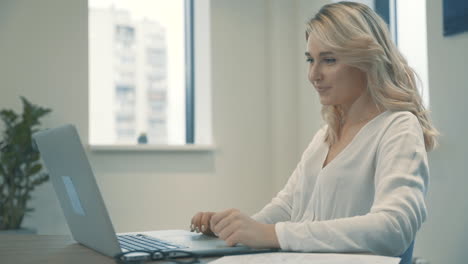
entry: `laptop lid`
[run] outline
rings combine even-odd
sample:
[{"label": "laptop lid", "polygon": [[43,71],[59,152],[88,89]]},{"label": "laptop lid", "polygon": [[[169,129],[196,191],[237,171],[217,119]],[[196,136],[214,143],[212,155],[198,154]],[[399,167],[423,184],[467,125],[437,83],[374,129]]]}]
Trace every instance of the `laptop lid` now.
[{"label": "laptop lid", "polygon": [[114,228],[112,224],[90,165],[87,158],[76,129],[73,125],[64,125],[64,126],[35,133],[33,136],[42,158],[49,173],[50,177],[73,237],[77,241],[108,256],[113,256],[121,252],[119,244],[116,237]]}]

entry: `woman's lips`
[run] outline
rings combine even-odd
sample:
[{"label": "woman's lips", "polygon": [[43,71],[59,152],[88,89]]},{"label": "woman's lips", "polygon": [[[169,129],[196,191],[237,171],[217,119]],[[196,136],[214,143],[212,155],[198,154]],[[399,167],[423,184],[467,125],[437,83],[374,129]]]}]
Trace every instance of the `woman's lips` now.
[{"label": "woman's lips", "polygon": [[332,87],[328,86],[317,86],[316,89],[318,92],[323,92],[329,89],[330,88]]}]

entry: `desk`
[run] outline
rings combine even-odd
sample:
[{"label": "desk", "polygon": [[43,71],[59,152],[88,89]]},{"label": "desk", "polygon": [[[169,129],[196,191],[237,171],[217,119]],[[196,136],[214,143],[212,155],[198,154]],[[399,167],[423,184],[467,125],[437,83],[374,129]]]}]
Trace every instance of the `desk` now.
[{"label": "desk", "polygon": [[[16,234],[14,235],[0,235],[0,262],[3,264],[31,264],[35,263],[60,264],[64,263],[69,264],[115,264],[116,262],[111,258],[103,255],[95,251],[83,246],[75,241],[69,236],[57,235],[24,235]],[[203,258],[199,263],[207,263],[217,258]],[[149,262],[159,264],[172,262],[160,262]]]}]

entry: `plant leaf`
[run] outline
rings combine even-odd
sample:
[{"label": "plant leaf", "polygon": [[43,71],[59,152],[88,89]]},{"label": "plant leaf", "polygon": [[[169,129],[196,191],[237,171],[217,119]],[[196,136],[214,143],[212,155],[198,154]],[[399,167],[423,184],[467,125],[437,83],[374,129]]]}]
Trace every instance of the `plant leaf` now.
[{"label": "plant leaf", "polygon": [[26,175],[27,176],[31,176],[37,174],[42,169],[42,165],[38,163],[39,164],[36,164],[28,170],[28,171]]}]

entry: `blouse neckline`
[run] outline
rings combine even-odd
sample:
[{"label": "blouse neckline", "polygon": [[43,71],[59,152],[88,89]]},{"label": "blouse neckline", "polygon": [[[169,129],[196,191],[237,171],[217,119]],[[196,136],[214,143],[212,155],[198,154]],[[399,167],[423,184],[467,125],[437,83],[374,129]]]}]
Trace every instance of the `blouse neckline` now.
[{"label": "blouse neckline", "polygon": [[335,161],[345,154],[342,154],[346,152],[347,152],[355,142],[359,140],[360,135],[363,134],[363,131],[368,130],[372,125],[374,123],[383,116],[390,111],[388,111],[388,110],[381,113],[373,118],[362,127],[359,130],[350,142],[346,145],[344,149],[339,152],[329,163],[324,166],[323,165],[325,161],[328,156],[330,150],[330,146],[325,142],[322,143],[325,145],[325,154],[323,158],[322,157],[321,167],[321,171],[323,171],[331,165],[337,162],[335,162]]}]

